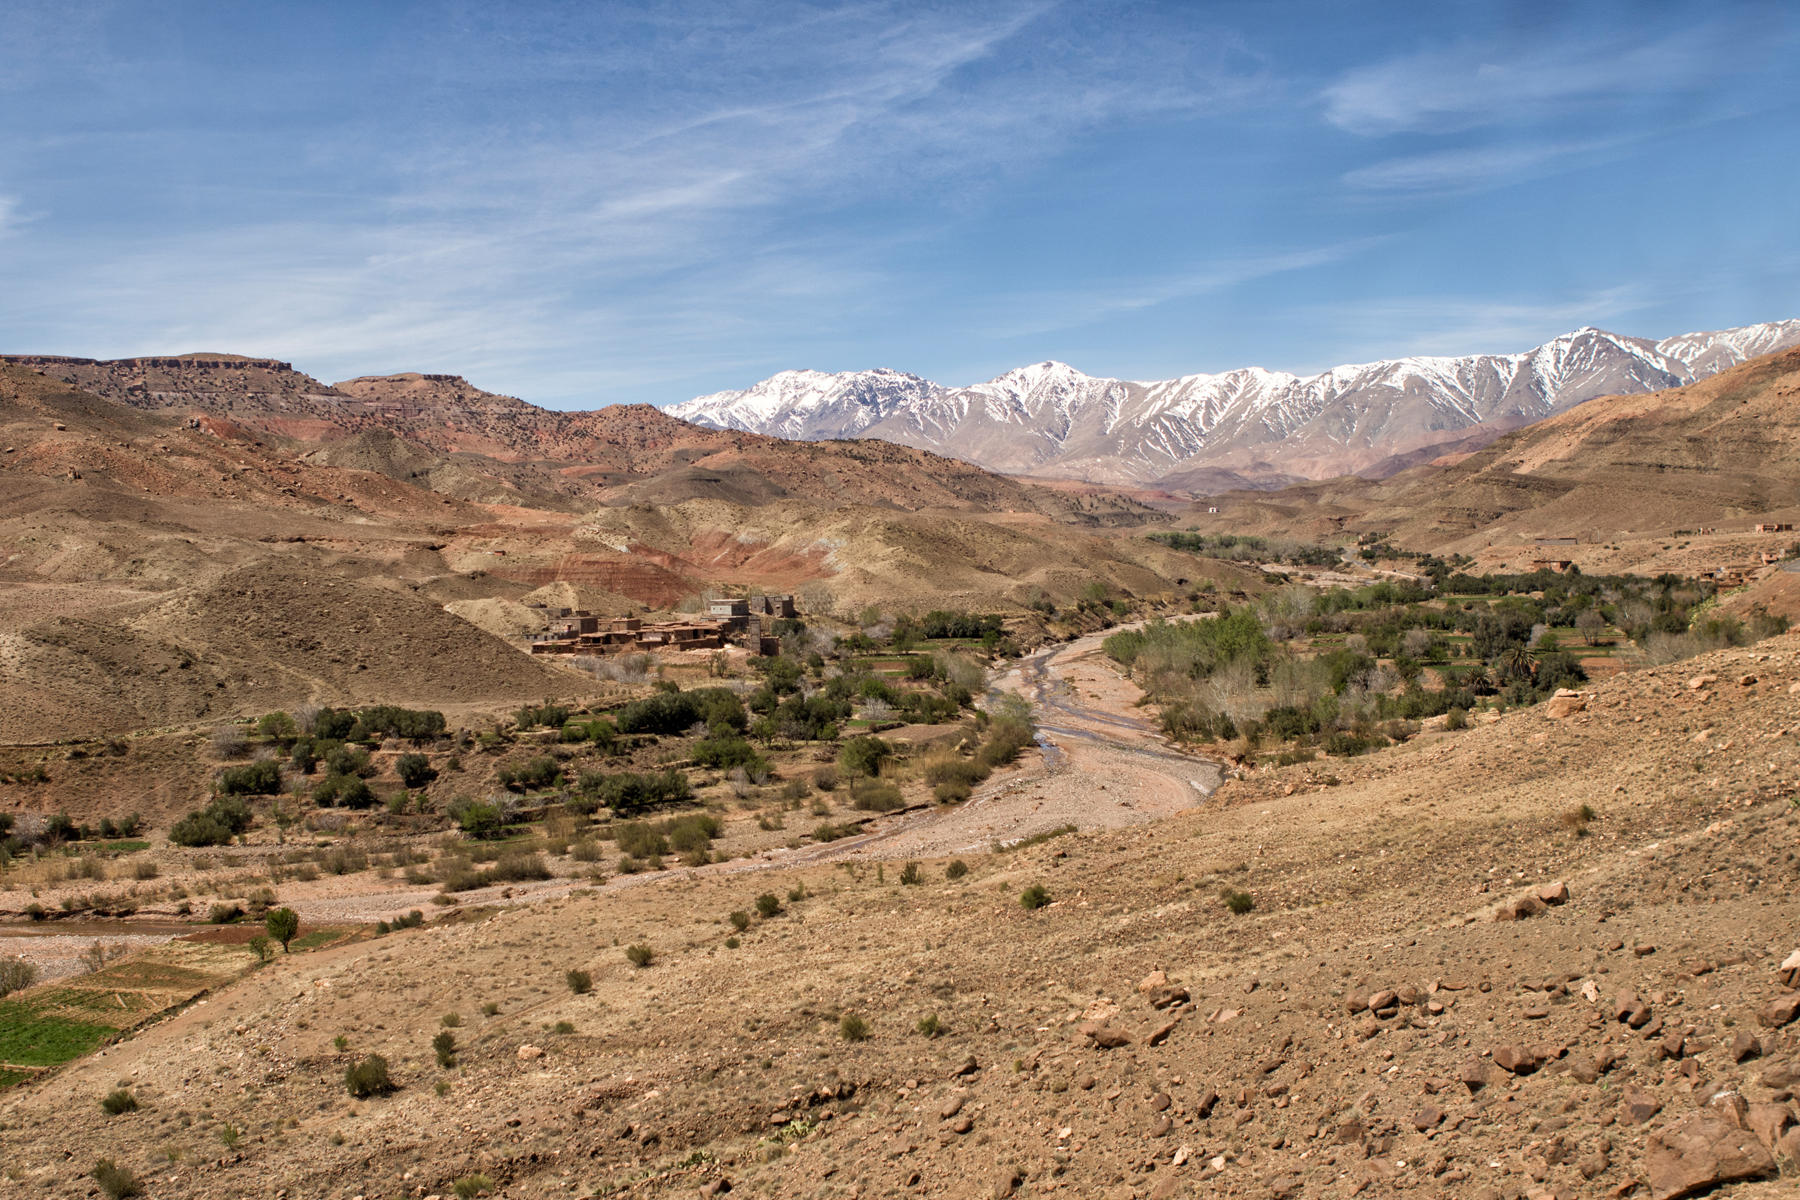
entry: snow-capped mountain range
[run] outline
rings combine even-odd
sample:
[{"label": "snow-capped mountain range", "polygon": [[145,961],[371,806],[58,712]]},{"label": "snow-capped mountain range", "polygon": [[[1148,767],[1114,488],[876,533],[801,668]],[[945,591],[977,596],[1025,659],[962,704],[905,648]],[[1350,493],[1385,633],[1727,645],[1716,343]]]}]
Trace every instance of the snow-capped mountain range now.
[{"label": "snow-capped mountain range", "polygon": [[838,373],[786,370],[747,389],[703,396],[668,408],[671,414],[700,425],[806,440],[871,436],[951,455],[1003,473],[1204,490],[1382,470],[1385,462],[1442,443],[1528,424],[1601,395],[1651,391],[1690,383],[1757,356],[1800,344],[1800,319],[1690,334],[1653,341],[1584,327],[1520,354],[1405,358],[1338,367],[1307,377],[1253,367],[1155,382],[1094,378],[1056,361],[1019,367],[985,383],[955,388],[889,369]]}]

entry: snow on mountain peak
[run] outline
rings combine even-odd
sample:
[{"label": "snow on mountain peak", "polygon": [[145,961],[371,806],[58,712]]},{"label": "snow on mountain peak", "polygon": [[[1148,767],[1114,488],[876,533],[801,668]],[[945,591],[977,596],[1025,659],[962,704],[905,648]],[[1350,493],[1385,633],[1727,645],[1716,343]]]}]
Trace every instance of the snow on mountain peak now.
[{"label": "snow on mountain peak", "polygon": [[1015,368],[982,383],[954,389],[890,368],[836,374],[802,369],[781,372],[747,389],[704,396],[669,408],[673,415],[705,425],[800,438],[874,436],[961,457],[993,470],[1123,483],[1152,481],[1179,470],[1253,468],[1278,475],[1322,477],[1367,466],[1482,423],[1533,421],[1603,394],[1643,392],[1691,382],[1756,356],[1800,344],[1800,319],[1732,329],[1684,334],[1654,342],[1585,325],[1528,350],[1505,355],[1413,356],[1331,368],[1307,377],[1255,367],[1153,382],[1093,377],[1054,359]]}]

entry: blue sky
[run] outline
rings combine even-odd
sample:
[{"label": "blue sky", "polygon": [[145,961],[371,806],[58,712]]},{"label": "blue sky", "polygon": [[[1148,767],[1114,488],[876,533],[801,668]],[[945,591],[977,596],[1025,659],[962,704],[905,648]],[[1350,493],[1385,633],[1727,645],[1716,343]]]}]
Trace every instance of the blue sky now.
[{"label": "blue sky", "polygon": [[893,367],[959,385],[1051,357],[1096,374],[1148,379],[1255,364],[1297,371],[1402,354],[1518,350],[1585,323],[1653,337],[1800,315],[1799,17],[1788,3],[880,3],[823,4],[179,3],[6,0],[0,47],[0,350],[108,356],[214,350],[282,357],[326,380],[403,370],[447,371],[551,407],[677,401],[793,368]]}]

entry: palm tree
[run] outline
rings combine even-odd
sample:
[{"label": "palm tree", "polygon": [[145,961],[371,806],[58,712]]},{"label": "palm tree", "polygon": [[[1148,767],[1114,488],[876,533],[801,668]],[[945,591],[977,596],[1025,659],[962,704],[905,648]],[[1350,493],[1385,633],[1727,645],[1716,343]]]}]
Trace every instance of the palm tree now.
[{"label": "palm tree", "polygon": [[1499,657],[1496,664],[1498,672],[1504,680],[1516,682],[1526,682],[1532,678],[1536,669],[1536,664],[1533,650],[1523,643],[1513,643]]}]

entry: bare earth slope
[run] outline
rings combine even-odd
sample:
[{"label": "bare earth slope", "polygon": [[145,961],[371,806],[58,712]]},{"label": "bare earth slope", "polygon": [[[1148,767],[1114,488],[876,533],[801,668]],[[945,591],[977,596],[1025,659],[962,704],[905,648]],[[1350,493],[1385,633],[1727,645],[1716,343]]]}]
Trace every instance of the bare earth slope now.
[{"label": "bare earth slope", "polygon": [[[504,1196],[689,1195],[723,1177],[736,1195],[920,1195],[1669,1197],[1743,1177],[1719,1194],[1742,1200],[1792,1195],[1800,998],[1776,977],[1800,918],[1800,816],[1794,812],[1800,635],[1601,684],[1582,713],[1558,722],[1533,709],[1359,760],[1300,765],[1224,786],[1213,803],[1152,825],[1081,835],[972,861],[969,878],[949,883],[935,860],[911,888],[869,863],[626,886],[277,963],[165,1024],[4,1099],[14,1178],[40,1196],[86,1196],[88,1158],[105,1154],[144,1176],[153,1195],[449,1194],[453,1180],[481,1174]],[[368,1051],[387,1056],[400,1091],[356,1102],[343,1092],[344,1067]],[[800,882],[807,892],[726,948],[725,913]],[[435,1067],[429,1042],[446,1011],[461,1014],[456,1067]],[[96,1099],[130,1080],[142,1109],[108,1118]],[[1255,909],[1235,917],[1219,902],[1222,887],[1250,893]],[[1027,884],[1043,884],[1053,903],[1029,912],[1016,899]],[[571,966],[592,971],[593,992],[575,996],[562,981]],[[620,947],[652,945],[654,965],[633,970]],[[1566,815],[1585,802],[1596,814],[1582,837]],[[866,1021],[866,1041],[839,1036],[844,1015]],[[242,1139],[221,1152],[217,1131],[229,1123]],[[914,1029],[935,1013],[938,1037]]]},{"label": "bare earth slope", "polygon": [[[857,613],[867,606],[1018,608],[1038,592],[1066,602],[1096,579],[1138,595],[1171,593],[1204,576],[1243,583],[1247,576],[1145,543],[1129,530],[1162,516],[1135,500],[1098,489],[1049,490],[991,475],[966,463],[883,442],[805,443],[699,429],[642,406],[555,415],[441,376],[351,381],[340,394],[278,363],[212,358],[42,363],[104,392],[101,396],[26,367],[0,364],[0,742],[36,742],[257,713],[300,703],[513,701],[581,690],[585,677],[523,654],[521,599],[531,593],[618,613],[671,608],[721,584],[806,592],[812,613]],[[482,451],[461,444],[472,428]]]},{"label": "bare earth slope", "polygon": [[107,361],[15,355],[0,358],[140,410],[206,417],[278,442],[317,448],[311,461],[381,473],[460,498],[570,510],[601,503],[719,498],[755,503],[792,496],[830,503],[852,496],[861,503],[909,509],[937,507],[1032,511],[1093,521],[1096,506],[1111,518],[1149,519],[1152,510],[1118,496],[1084,505],[942,455],[874,440],[823,445],[696,427],[646,405],[620,405],[587,412],[557,412],[477,388],[457,376],[409,373],[356,379],[329,386],[280,362],[213,355]]},{"label": "bare earth slope", "polygon": [[1788,350],[1751,361],[1700,383],[1648,394],[1604,397],[1511,434],[1473,452],[1404,471],[1383,482],[1346,478],[1269,493],[1234,495],[1214,523],[1236,529],[1301,528],[1309,523],[1391,531],[1402,544],[1421,549],[1475,553],[1492,544],[1525,542],[1541,534],[1575,537],[1588,546],[1624,537],[1727,524],[1743,533],[1753,522],[1771,518],[1792,521],[1800,512],[1800,351]]}]

